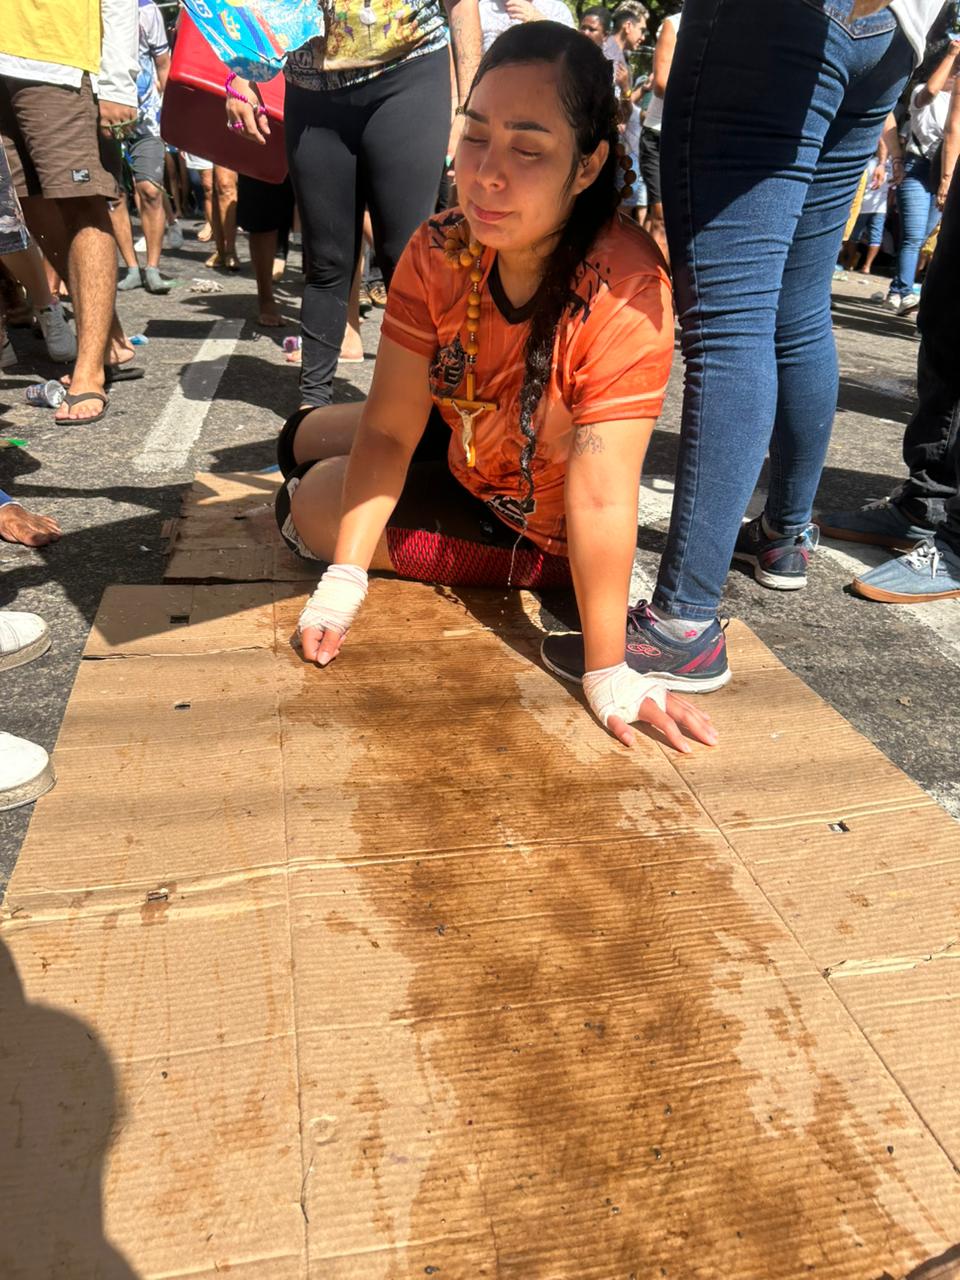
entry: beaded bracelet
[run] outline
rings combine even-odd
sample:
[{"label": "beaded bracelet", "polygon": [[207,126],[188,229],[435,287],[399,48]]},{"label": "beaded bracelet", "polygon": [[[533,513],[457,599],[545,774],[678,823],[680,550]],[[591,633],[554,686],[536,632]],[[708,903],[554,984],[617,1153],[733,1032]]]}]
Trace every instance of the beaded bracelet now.
[{"label": "beaded bracelet", "polygon": [[267,113],[261,102],[256,104],[252,102],[244,95],[237,92],[231,87],[233,82],[237,77],[237,72],[230,72],[226,78],[224,83],[224,87],[227,97],[232,98],[255,108],[256,117],[267,116]]}]

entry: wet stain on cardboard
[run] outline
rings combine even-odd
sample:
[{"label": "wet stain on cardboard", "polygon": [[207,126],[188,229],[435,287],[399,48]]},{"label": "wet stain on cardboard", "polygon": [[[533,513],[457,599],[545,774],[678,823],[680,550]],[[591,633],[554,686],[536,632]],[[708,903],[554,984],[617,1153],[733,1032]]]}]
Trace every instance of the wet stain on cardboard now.
[{"label": "wet stain on cardboard", "polygon": [[[377,1254],[350,1274],[397,1280],[438,1267],[444,1275],[597,1280],[630,1275],[705,1280],[771,1280],[810,1272],[855,1280],[922,1257],[914,1229],[937,1230],[886,1146],[910,1124],[906,1116],[882,1133],[854,1102],[843,1074],[823,1068],[816,999],[788,975],[798,953],[675,772],[652,746],[626,754],[593,726],[580,706],[489,635],[460,648],[367,646],[322,694],[311,671],[288,707],[293,723],[318,723],[352,753],[335,768],[351,835],[336,840],[350,851],[343,899],[322,917],[343,970],[333,978],[396,991],[396,969],[407,974],[402,1000],[377,1018],[369,999],[353,1036],[369,1046],[367,1069],[345,1083],[358,1120],[341,1139],[341,1164],[324,1175],[347,1203],[356,1186],[355,1226],[310,1222],[348,1248],[363,1242]],[[335,944],[371,933],[381,942],[376,954]]]}]

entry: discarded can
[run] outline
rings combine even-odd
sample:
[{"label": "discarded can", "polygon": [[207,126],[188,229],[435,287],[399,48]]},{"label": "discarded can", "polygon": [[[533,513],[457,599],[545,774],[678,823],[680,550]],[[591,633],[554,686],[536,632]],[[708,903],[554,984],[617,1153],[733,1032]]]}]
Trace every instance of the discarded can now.
[{"label": "discarded can", "polygon": [[289,336],[283,339],[282,347],[284,351],[289,353],[300,349],[301,345],[301,338],[298,336]]},{"label": "discarded can", "polygon": [[56,408],[63,402],[67,394],[67,389],[60,381],[50,380],[44,383],[35,383],[26,388],[25,396],[28,403],[36,407],[47,407]]},{"label": "discarded can", "polygon": [[139,346],[147,345],[149,341],[148,337],[142,334],[136,334],[129,338],[130,345]]}]

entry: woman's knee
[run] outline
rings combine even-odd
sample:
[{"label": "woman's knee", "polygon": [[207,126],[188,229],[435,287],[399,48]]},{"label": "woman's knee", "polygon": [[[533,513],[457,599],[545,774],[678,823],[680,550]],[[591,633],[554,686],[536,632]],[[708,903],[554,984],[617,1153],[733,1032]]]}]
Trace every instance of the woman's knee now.
[{"label": "woman's knee", "polygon": [[315,557],[328,560],[332,557],[340,523],[343,485],[348,458],[338,457],[315,463],[300,479],[290,497],[290,515],[299,537]]},{"label": "woman's knee", "polygon": [[338,458],[349,455],[360,420],[363,402],[297,409],[285,423],[278,439],[278,464],[282,473],[287,476],[297,467],[306,463]]}]

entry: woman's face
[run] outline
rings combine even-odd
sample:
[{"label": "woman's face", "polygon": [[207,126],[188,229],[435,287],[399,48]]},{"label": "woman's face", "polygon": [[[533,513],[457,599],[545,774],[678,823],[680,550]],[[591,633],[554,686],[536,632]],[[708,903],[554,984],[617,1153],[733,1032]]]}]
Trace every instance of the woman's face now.
[{"label": "woman's face", "polygon": [[502,252],[521,252],[540,246],[566,221],[576,195],[595,179],[608,153],[604,142],[592,156],[577,162],[575,178],[569,182],[576,152],[574,133],[563,112],[557,92],[557,67],[539,62],[503,66],[489,71],[475,88],[468,103],[464,132],[457,151],[455,169],[459,199],[477,240]]}]

